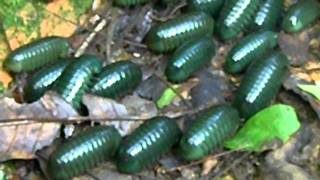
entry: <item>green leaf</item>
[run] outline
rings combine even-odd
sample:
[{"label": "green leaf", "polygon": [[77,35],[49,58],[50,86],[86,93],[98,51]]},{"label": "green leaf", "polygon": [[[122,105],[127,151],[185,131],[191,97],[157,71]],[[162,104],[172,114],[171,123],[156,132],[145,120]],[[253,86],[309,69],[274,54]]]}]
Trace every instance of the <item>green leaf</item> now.
[{"label": "green leaf", "polygon": [[156,102],[158,108],[161,109],[171,104],[174,99],[177,95],[174,91],[173,89],[178,89],[179,87],[179,85],[175,85],[171,87],[166,89],[160,98],[158,99],[157,104]]},{"label": "green leaf", "polygon": [[224,147],[234,150],[260,151],[262,151],[263,146],[276,140],[280,140],[284,143],[289,140],[292,134],[298,131],[300,124],[295,111],[293,107],[287,105],[279,104],[264,109],[256,114],[248,120],[236,135],[232,139],[225,142]]},{"label": "green leaf", "polygon": [[316,85],[309,85],[303,84],[299,84],[298,87],[302,90],[312,95],[318,100],[320,100],[320,87]]}]

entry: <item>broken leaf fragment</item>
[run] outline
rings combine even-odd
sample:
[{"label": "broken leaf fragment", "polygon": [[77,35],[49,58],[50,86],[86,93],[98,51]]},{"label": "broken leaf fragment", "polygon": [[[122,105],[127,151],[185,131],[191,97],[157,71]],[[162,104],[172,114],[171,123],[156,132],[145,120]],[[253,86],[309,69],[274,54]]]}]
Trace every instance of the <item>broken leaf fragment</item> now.
[{"label": "broken leaf fragment", "polygon": [[316,99],[320,101],[320,86],[307,84],[298,84],[298,87],[305,92],[310,94],[314,96]]},{"label": "broken leaf fragment", "polygon": [[294,108],[288,105],[278,104],[264,109],[256,114],[248,120],[236,135],[232,139],[227,141],[224,145],[225,147],[233,150],[237,150],[256,151],[258,152],[263,150],[263,146],[267,144],[271,143],[277,140],[281,140],[285,144],[293,134],[300,128],[300,124],[295,111]]},{"label": "broken leaf fragment", "polygon": [[156,102],[158,108],[161,109],[169,105],[173,102],[174,99],[177,95],[175,91],[173,89],[177,90],[180,86],[178,85],[174,85],[171,87],[169,87],[163,92],[162,96],[158,99],[157,104]]}]

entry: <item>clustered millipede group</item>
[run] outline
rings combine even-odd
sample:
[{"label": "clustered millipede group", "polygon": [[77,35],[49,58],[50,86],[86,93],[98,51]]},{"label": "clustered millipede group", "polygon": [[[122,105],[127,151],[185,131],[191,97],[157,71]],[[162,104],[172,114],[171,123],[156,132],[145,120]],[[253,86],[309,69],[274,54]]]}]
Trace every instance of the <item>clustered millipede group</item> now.
[{"label": "clustered millipede group", "polygon": [[[209,108],[199,116],[187,130],[182,134],[175,120],[167,117],[156,117],[148,120],[127,137],[123,139],[116,128],[108,126],[96,126],[78,134],[53,152],[48,161],[48,172],[51,179],[67,179],[80,174],[100,163],[113,158],[119,171],[125,173],[136,173],[153,164],[174,145],[178,143],[177,153],[185,160],[196,160],[204,157],[221,146],[225,140],[235,132],[240,124],[240,118],[248,118],[269,105],[276,95],[289,68],[289,60],[278,48],[278,33],[281,29],[289,33],[299,32],[317,20],[320,15],[320,4],[315,0],[302,0],[290,7],[283,16],[283,0],[187,0],[186,12],[176,18],[152,27],[145,39],[148,48],[157,53],[173,53],[167,64],[165,74],[168,80],[173,83],[180,83],[187,79],[196,71],[211,62],[215,54],[215,45],[211,37],[215,33],[222,42],[236,38],[243,31],[246,36],[233,46],[226,58],[224,68],[227,73],[233,74],[242,72],[248,67],[234,99],[233,105],[220,105]],[[24,96],[25,102],[30,103],[36,101],[49,89],[56,91],[60,95],[76,109],[80,111],[81,107],[81,99],[84,93],[90,93],[104,97],[113,98],[125,95],[138,86],[142,79],[142,73],[140,67],[130,61],[121,61],[102,67],[102,61],[93,55],[84,55],[78,58],[68,57],[70,48],[66,39],[59,37],[48,37],[33,42],[14,51],[7,57],[4,66],[8,71],[15,73],[30,72],[43,67],[31,77],[24,89]],[[121,6],[131,6],[146,3],[151,0],[114,0],[114,4]],[[42,67],[48,63],[52,66]]]}]

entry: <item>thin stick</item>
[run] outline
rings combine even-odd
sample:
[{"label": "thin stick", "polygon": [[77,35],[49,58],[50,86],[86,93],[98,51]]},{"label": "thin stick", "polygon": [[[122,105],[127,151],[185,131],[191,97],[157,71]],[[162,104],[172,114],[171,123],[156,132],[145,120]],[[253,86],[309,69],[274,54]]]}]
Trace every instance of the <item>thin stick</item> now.
[{"label": "thin stick", "polygon": [[91,33],[90,34],[81,45],[77,50],[75,54],[75,57],[78,57],[82,55],[88,47],[93,40],[97,34],[99,32],[107,25],[107,21],[106,19],[102,19],[97,25],[94,29],[95,30]]},{"label": "thin stick", "polygon": [[207,157],[200,160],[191,162],[191,163],[175,167],[169,169],[165,169],[162,171],[167,172],[171,172],[179,170],[190,167],[203,163],[206,159],[211,158],[216,158],[231,154],[238,151],[239,150],[233,150],[229,151],[226,151],[219,154],[214,155],[210,156]]},{"label": "thin stick", "polygon": [[212,180],[213,180],[217,179],[230,170],[230,169],[234,167],[240,163],[247,157],[252,153],[250,152],[246,152],[248,153],[243,154],[240,158],[236,159],[233,163],[222,171],[217,174],[217,175],[212,178]]}]

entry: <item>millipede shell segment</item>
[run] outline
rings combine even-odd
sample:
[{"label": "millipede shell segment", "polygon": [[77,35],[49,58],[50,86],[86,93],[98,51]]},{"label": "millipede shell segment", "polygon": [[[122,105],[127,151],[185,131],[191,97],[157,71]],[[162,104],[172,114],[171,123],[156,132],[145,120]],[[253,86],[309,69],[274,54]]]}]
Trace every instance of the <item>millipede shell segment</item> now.
[{"label": "millipede shell segment", "polygon": [[224,0],[187,0],[188,6],[188,10],[191,11],[202,11],[212,16],[216,16],[220,11],[224,3]]},{"label": "millipede shell segment", "polygon": [[117,155],[116,161],[118,170],[123,173],[136,173],[141,171],[148,166],[152,165],[164,154],[169,151],[172,146],[177,142],[181,132],[175,120],[165,117],[155,117],[155,118],[148,120],[139,127],[131,134],[122,141],[118,150]]},{"label": "millipede shell segment", "polygon": [[261,5],[255,16],[252,24],[250,29],[257,31],[258,30],[276,30],[276,26],[279,25],[280,19],[281,21],[281,16],[283,11],[284,1],[282,0],[265,0]]},{"label": "millipede shell segment", "polygon": [[71,61],[67,59],[63,59],[50,66],[47,66],[43,68],[39,71],[34,74],[28,81],[25,87],[24,88],[24,100],[28,103],[34,102],[35,101],[42,97],[46,91],[50,89],[54,83],[60,76],[64,70],[65,68]]},{"label": "millipede shell segment", "polygon": [[113,0],[114,4],[118,5],[119,6],[129,6],[140,5],[148,2],[151,0]]},{"label": "millipede shell segment", "polygon": [[248,69],[241,83],[239,88],[236,93],[234,101],[234,106],[239,110],[240,116],[244,118],[248,118],[269,105],[273,99],[277,94],[286,75],[289,67],[289,62],[286,56],[280,52],[277,51],[272,53],[265,57],[261,59],[254,61],[252,65]]},{"label": "millipede shell segment", "polygon": [[180,16],[176,18],[160,24],[151,28],[151,29],[147,35],[146,39],[146,43],[149,48],[154,51],[161,53],[168,52],[172,51],[187,41],[193,38],[197,38],[208,35],[212,35],[214,27],[214,20],[210,16],[203,12],[190,12]]},{"label": "millipede shell segment", "polygon": [[253,21],[255,13],[256,13],[261,3],[261,0],[230,0],[226,2],[225,2],[223,7],[218,18],[216,28],[217,26],[216,31],[219,37],[223,40],[227,40],[232,39],[238,36],[240,32],[246,29],[250,24]]},{"label": "millipede shell segment", "polygon": [[215,46],[213,41],[209,35],[208,37],[204,37],[196,39],[189,41],[176,50],[171,58],[169,59],[165,73],[169,81],[177,83],[181,82],[185,80],[202,67],[203,67],[211,61],[215,54]]},{"label": "millipede shell segment", "polygon": [[189,161],[194,160],[200,159],[204,157],[215,150],[223,145],[224,141],[232,135],[236,130],[239,126],[240,120],[237,110],[228,105],[219,105],[221,106],[212,107],[208,109],[199,116],[190,126],[184,134],[181,139],[179,143],[178,154],[184,159]]},{"label": "millipede shell segment", "polygon": [[19,48],[15,50],[11,53],[9,55],[5,60],[3,65],[6,70],[17,73],[22,72],[28,72],[43,66],[44,65],[57,60],[60,58],[64,58],[68,55],[70,48],[69,44],[68,44],[67,40],[61,37],[51,36],[53,37],[48,37],[34,41]]},{"label": "millipede shell segment", "polygon": [[69,103],[77,110],[79,110],[84,93],[88,91],[89,86],[91,86],[92,82],[93,76],[98,74],[102,68],[102,61],[96,57],[91,55],[84,55],[74,60],[74,62],[68,65],[65,70],[59,78],[53,88],[57,93],[61,95],[64,100]]},{"label": "millipede shell segment", "polygon": [[298,32],[302,30],[317,20],[320,16],[320,3],[316,0],[302,0],[295,4],[290,7],[288,11],[283,20],[282,27],[284,31],[289,32]]},{"label": "millipede shell segment", "polygon": [[104,68],[103,69],[96,79],[97,79],[91,90],[92,93],[101,96],[110,98],[114,98],[119,97],[126,94],[137,87],[141,81],[142,79],[142,72],[140,68],[135,64],[130,61],[121,61],[109,65]]},{"label": "millipede shell segment", "polygon": [[259,32],[251,34],[245,37],[232,47],[226,58],[226,62],[224,66],[224,69],[229,73],[238,73],[243,71],[253,60],[261,58],[262,56],[270,51],[275,47],[277,46],[278,42],[278,34],[274,32],[270,31],[262,31],[264,32]]},{"label": "millipede shell segment", "polygon": [[95,126],[97,127],[92,127],[85,131],[80,133],[79,134],[57,148],[51,155],[48,162],[48,173],[50,177],[55,180],[67,180],[73,177],[81,174],[100,163],[101,163],[112,158],[116,151],[119,145],[121,140],[121,136],[118,131],[114,127],[104,126]]}]

